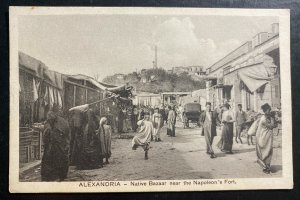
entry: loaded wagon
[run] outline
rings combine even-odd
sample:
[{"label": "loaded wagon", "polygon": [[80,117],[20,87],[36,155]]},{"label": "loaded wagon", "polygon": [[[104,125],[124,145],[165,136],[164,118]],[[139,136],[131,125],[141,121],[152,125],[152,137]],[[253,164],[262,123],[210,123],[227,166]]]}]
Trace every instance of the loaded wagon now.
[{"label": "loaded wagon", "polygon": [[200,103],[188,103],[184,105],[183,118],[184,128],[188,128],[190,122],[195,123],[199,126],[200,126],[200,119],[201,111],[201,107]]}]

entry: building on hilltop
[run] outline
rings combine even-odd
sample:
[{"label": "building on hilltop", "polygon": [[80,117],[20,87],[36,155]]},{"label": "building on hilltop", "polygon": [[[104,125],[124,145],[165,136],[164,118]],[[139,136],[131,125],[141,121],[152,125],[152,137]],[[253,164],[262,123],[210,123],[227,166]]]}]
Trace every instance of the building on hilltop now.
[{"label": "building on hilltop", "polygon": [[203,66],[176,66],[178,67],[173,67],[172,69],[172,73],[179,75],[183,73],[188,73],[190,75],[205,75],[206,73]]}]

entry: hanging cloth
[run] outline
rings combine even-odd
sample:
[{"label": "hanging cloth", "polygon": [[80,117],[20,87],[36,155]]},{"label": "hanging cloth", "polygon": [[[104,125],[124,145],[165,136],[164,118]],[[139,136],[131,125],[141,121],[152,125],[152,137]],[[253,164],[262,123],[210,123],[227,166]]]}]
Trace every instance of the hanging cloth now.
[{"label": "hanging cloth", "polygon": [[58,108],[61,109],[62,107],[62,98],[60,92],[61,91],[57,91],[58,96],[57,94],[58,100]]},{"label": "hanging cloth", "polygon": [[58,101],[57,100],[57,89],[55,88],[53,88],[53,95],[54,99],[54,103],[56,106]]},{"label": "hanging cloth", "polygon": [[45,91],[44,99],[45,105],[46,107],[49,103],[49,95],[48,86],[46,86]]},{"label": "hanging cloth", "polygon": [[35,78],[33,78],[33,102],[35,102],[38,98],[38,90],[36,84]]},{"label": "hanging cloth", "polygon": [[51,87],[49,87],[49,103],[50,107],[53,107],[54,101],[54,95],[53,88]]}]

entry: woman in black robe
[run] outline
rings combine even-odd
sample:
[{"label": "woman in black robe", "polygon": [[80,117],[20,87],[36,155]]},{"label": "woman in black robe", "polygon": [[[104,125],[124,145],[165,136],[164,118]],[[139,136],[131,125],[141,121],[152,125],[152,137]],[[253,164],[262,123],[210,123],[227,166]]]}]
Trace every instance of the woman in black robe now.
[{"label": "woman in black robe", "polygon": [[63,181],[67,177],[69,165],[69,159],[70,137],[70,131],[68,122],[63,118],[58,116],[51,111],[47,115],[47,122],[43,137],[44,147],[44,153],[42,158],[41,167],[41,181]]},{"label": "woman in black robe", "polygon": [[82,160],[81,155],[82,157],[83,139],[84,129],[86,125],[86,114],[81,111],[77,110],[73,110],[75,111],[72,111],[70,122],[71,132],[71,142],[70,147],[71,145],[70,165],[78,166],[82,164],[79,163],[83,161]]},{"label": "woman in black robe", "polygon": [[97,120],[97,119],[93,111],[90,108],[87,113],[87,123],[85,126],[82,139],[82,148],[79,156],[81,160],[79,164],[78,168],[83,170],[88,169],[90,169],[101,168],[103,163],[102,158],[101,160],[99,156],[100,152],[100,145],[99,135],[97,134],[97,130],[99,126]]}]

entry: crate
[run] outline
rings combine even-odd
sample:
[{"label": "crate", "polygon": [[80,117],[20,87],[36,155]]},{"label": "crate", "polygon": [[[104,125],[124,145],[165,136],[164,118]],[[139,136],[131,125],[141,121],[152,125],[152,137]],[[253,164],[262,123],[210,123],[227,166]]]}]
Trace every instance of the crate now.
[{"label": "crate", "polygon": [[19,136],[19,162],[22,163],[26,163],[39,159],[41,159],[41,133],[30,128],[24,127],[20,127]]}]

